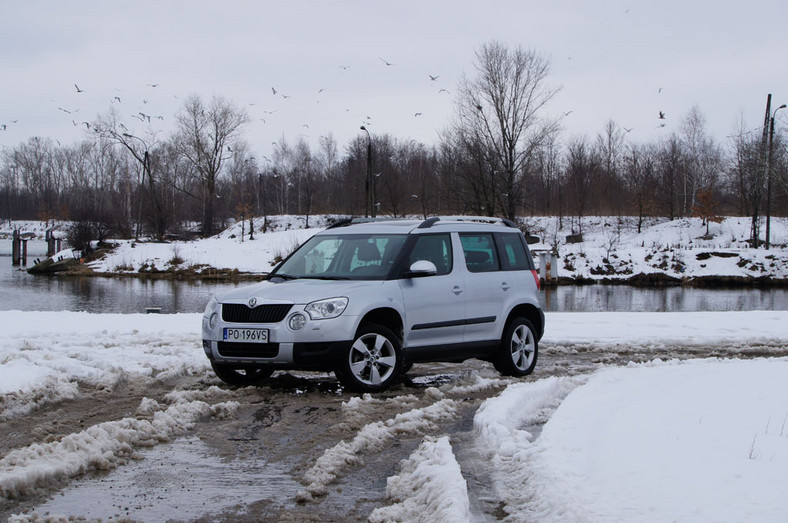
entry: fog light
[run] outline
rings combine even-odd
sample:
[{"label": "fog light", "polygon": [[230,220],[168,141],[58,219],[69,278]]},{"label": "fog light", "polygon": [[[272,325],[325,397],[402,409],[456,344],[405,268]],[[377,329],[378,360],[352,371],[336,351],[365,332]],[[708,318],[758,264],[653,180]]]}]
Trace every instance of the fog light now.
[{"label": "fog light", "polygon": [[306,317],[300,313],[296,313],[290,317],[288,325],[289,325],[290,329],[296,331],[301,330],[305,326],[306,322]]}]

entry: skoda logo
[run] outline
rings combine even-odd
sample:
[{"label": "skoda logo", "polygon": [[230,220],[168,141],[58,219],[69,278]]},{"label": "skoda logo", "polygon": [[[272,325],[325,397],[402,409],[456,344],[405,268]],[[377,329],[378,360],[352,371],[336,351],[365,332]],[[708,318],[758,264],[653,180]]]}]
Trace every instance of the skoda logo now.
[{"label": "skoda logo", "polygon": [[253,308],[255,307],[257,303],[257,299],[253,297],[251,298],[250,298],[248,302],[248,306],[251,308]]}]

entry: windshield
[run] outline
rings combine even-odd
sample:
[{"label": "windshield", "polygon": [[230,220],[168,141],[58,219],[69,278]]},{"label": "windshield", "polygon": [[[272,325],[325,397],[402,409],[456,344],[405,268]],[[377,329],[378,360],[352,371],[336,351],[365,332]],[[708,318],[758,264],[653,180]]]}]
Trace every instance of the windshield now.
[{"label": "windshield", "polygon": [[280,277],[287,279],[298,278],[362,280],[382,280],[387,276],[408,235],[382,234],[326,234],[312,237],[271,274],[271,278]]}]

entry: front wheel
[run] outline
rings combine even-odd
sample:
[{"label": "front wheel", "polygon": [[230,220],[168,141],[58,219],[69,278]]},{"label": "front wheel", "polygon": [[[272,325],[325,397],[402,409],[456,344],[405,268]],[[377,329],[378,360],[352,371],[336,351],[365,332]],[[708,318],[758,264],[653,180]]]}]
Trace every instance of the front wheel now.
[{"label": "front wheel", "polygon": [[218,363],[211,361],[211,365],[217,377],[228,385],[241,387],[257,385],[264,381],[272,375],[274,369],[268,368],[234,366],[234,365]]},{"label": "front wheel", "polygon": [[403,357],[400,339],[387,327],[375,324],[366,324],[361,327],[349,349],[344,355],[335,372],[338,379],[346,388],[358,392],[378,392],[387,389],[401,375],[403,367]]},{"label": "front wheel", "polygon": [[516,317],[510,321],[505,330],[498,353],[493,362],[494,366],[501,374],[509,376],[525,376],[531,374],[536,364],[538,352],[538,343],[532,323],[524,317]]}]

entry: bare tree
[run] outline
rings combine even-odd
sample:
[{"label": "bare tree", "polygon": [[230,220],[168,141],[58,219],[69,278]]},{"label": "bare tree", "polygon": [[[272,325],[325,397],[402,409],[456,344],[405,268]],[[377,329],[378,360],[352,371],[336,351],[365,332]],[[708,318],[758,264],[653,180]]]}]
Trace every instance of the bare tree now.
[{"label": "bare tree", "polygon": [[500,190],[495,192],[504,198],[504,215],[513,220],[522,199],[522,186],[520,182],[526,165],[530,162],[535,151],[558,126],[556,121],[547,121],[540,116],[542,110],[559,90],[546,86],[546,80],[549,70],[549,61],[532,50],[526,50],[520,47],[510,49],[496,41],[484,45],[475,52],[476,77],[470,80],[464,79],[460,82],[458,108],[459,125],[465,132],[469,143],[482,143],[489,157],[484,163],[500,167],[491,169],[487,174],[500,179]]},{"label": "bare tree", "polygon": [[216,95],[207,106],[198,95],[193,95],[186,100],[182,109],[176,116],[177,128],[177,142],[180,152],[193,166],[202,186],[203,205],[202,234],[207,237],[214,233],[214,211],[217,194],[217,181],[222,172],[223,163],[232,152],[233,140],[239,135],[241,127],[250,120],[246,113],[224,98]]},{"label": "bare tree", "polygon": [[598,173],[600,169],[600,163],[592,148],[588,144],[585,138],[576,138],[569,143],[567,150],[566,171],[567,169],[566,179],[571,207],[577,220],[577,228],[572,224],[572,234],[582,235],[582,220],[586,213],[590,200],[590,189],[598,178]]},{"label": "bare tree", "polygon": [[613,120],[608,120],[603,129],[597,136],[597,150],[602,162],[602,173],[601,188],[608,201],[608,212],[621,216],[625,200],[622,190],[620,167],[624,148],[625,132],[617,126]]},{"label": "bare tree", "polygon": [[[157,132],[149,128],[140,136],[133,134],[131,130],[120,121],[119,113],[112,107],[106,114],[101,116],[94,122],[93,127],[98,137],[107,141],[112,144],[120,145],[132,156],[141,167],[142,179],[141,185],[145,185],[147,179],[147,189],[152,211],[155,236],[158,240],[162,240],[166,232],[166,224],[164,218],[163,204],[157,188],[157,182],[151,162],[151,155],[157,143]],[[139,236],[140,223],[139,210],[136,235]],[[138,209],[142,209],[142,201],[140,200]]]},{"label": "bare tree", "polygon": [[682,143],[686,161],[683,173],[684,194],[683,203],[683,213],[686,217],[695,206],[699,191],[712,192],[716,187],[721,167],[720,152],[711,138],[707,135],[705,127],[705,118],[697,106],[693,106],[682,122]]}]

